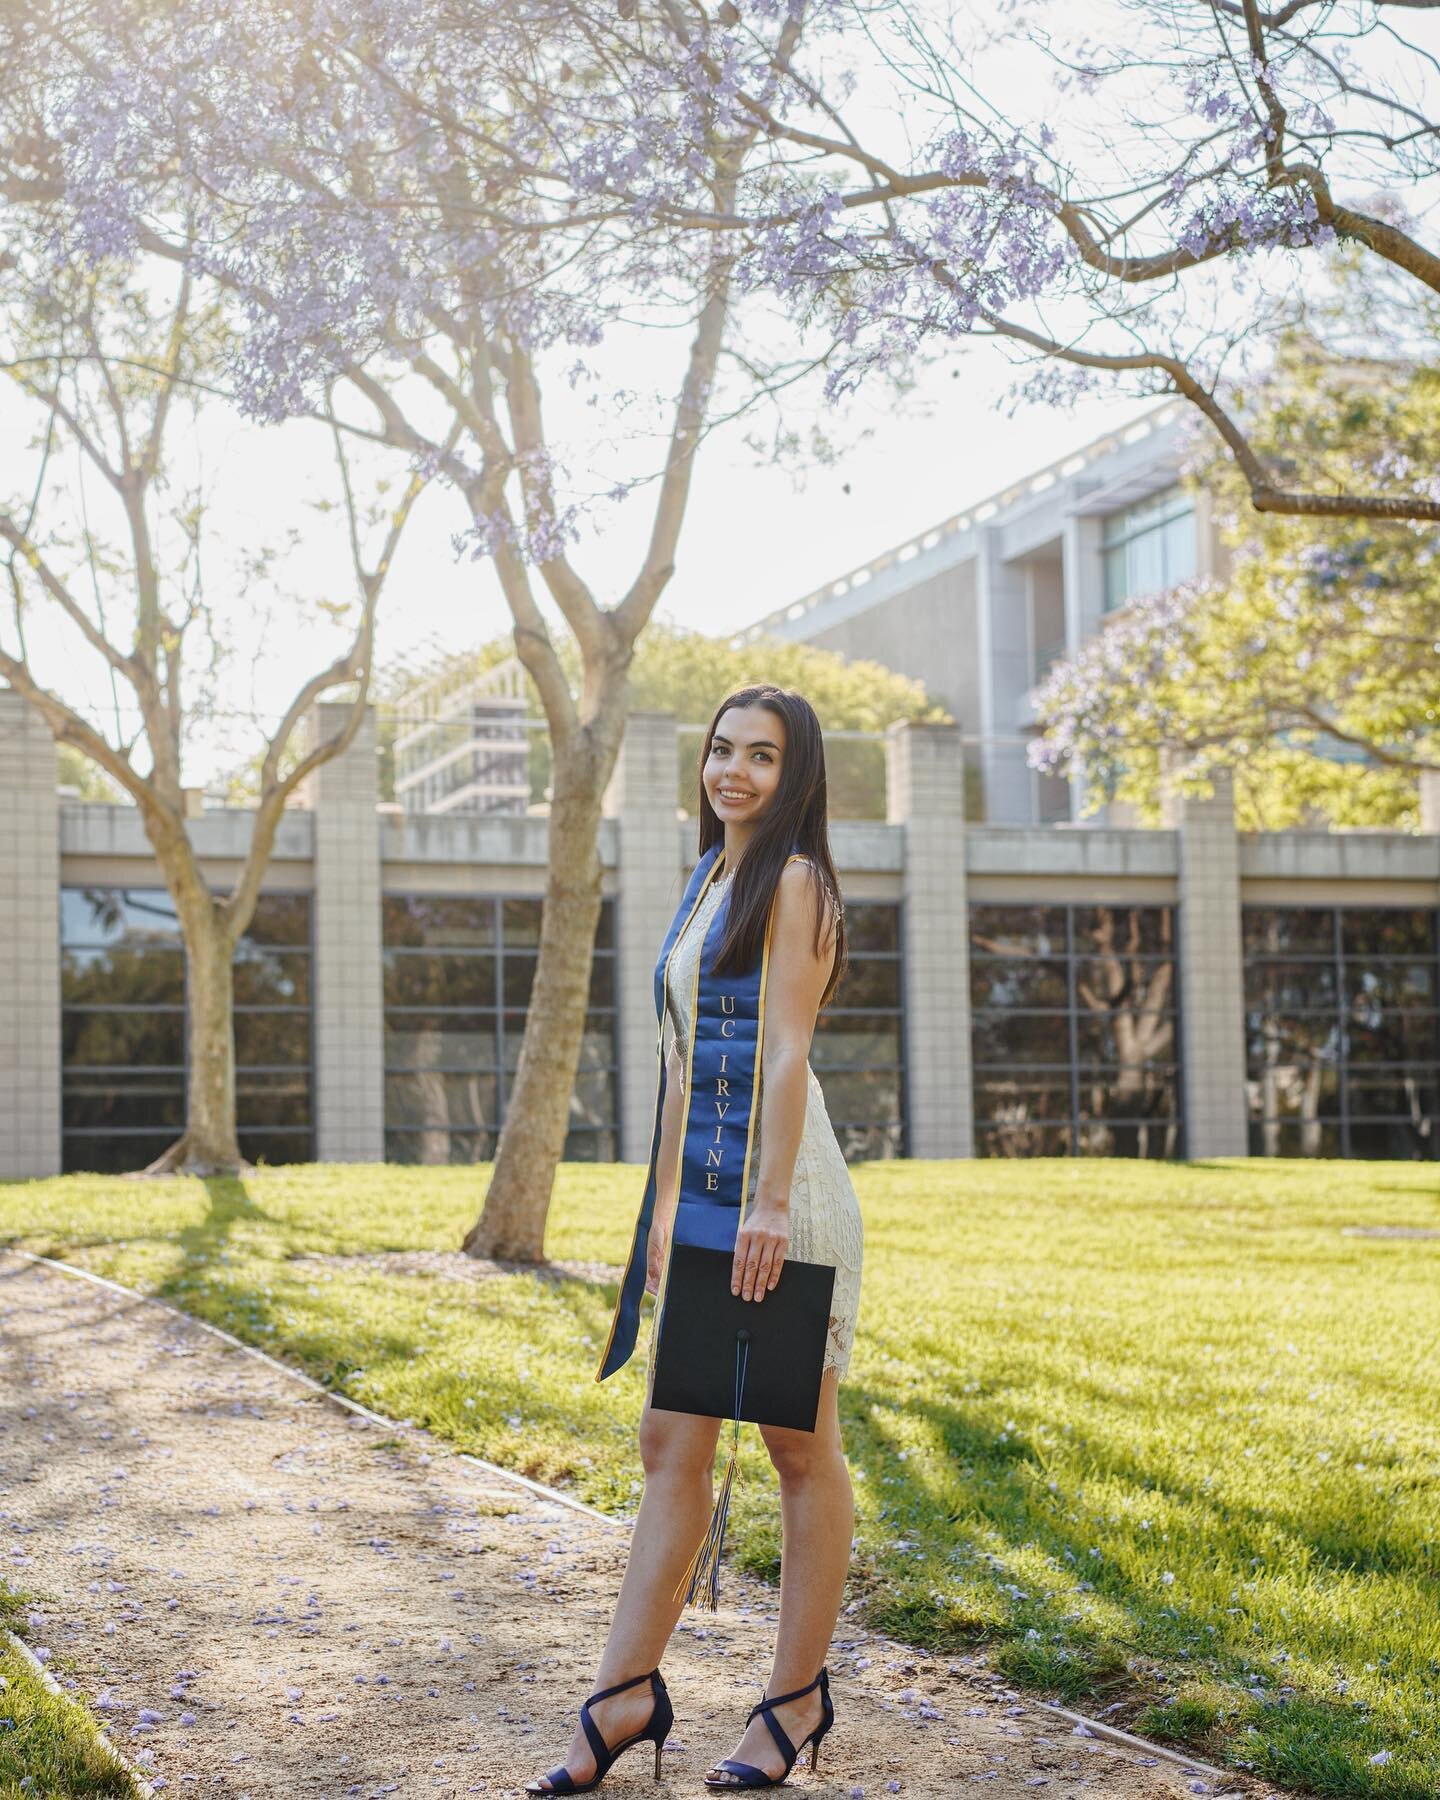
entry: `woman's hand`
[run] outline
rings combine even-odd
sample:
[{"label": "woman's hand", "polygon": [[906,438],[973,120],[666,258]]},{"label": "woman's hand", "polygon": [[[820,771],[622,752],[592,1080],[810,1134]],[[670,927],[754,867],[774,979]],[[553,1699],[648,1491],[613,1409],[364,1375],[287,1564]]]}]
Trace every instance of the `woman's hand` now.
[{"label": "woman's hand", "polygon": [[764,1294],[774,1288],[784,1263],[790,1237],[788,1205],[756,1203],[748,1210],[738,1231],[732,1268],[732,1295],[740,1295],[747,1300],[763,1301]]},{"label": "woman's hand", "polygon": [[647,1245],[647,1277],[644,1291],[658,1297],[658,1287],[664,1267],[669,1232],[666,1222],[657,1216],[650,1227]]}]

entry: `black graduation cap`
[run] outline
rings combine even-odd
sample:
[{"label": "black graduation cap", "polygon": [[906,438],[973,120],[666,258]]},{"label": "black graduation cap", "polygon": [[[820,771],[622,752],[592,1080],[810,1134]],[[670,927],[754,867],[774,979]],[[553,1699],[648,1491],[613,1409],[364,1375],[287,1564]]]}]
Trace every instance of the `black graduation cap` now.
[{"label": "black graduation cap", "polygon": [[657,1333],[651,1407],[734,1420],[734,1433],[726,1471],[707,1535],[681,1580],[687,1604],[704,1596],[711,1610],[717,1609],[719,1562],[736,1468],[740,1420],[813,1432],[816,1426],[835,1274],[833,1266],[786,1259],[774,1288],[759,1303],[731,1293],[733,1251],[673,1242]]}]

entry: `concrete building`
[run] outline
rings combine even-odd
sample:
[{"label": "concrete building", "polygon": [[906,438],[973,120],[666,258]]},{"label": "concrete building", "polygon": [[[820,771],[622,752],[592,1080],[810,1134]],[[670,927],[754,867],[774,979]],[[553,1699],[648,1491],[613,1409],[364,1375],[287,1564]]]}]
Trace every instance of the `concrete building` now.
[{"label": "concrete building", "polygon": [[[831,820],[845,900],[851,966],[817,1026],[810,1056],[847,1158],[1087,1154],[1161,1158],[1259,1155],[1435,1158],[1440,1126],[1440,778],[1424,784],[1420,835],[1372,831],[1237,834],[1230,791],[1173,805],[1163,829],[1138,829],[1114,807],[1080,822],[1080,795],[1027,767],[1033,688],[1055,656],[1075,650],[1131,597],[1220,566],[1209,510],[1178,488],[1181,411],[1158,410],[749,626],[740,642],[769,630],[918,675],[959,723],[893,726],[884,736],[885,818]],[[494,1156],[537,959],[549,822],[530,802],[519,664],[441,677],[408,696],[396,752],[396,805],[379,806],[374,726],[314,778],[282,823],[257,916],[236,957],[237,1089],[242,1148],[255,1159],[466,1163]],[[0,1178],[141,1166],[174,1139],[185,1119],[184,959],[172,909],[134,809],[61,802],[49,735],[16,695],[0,690]],[[606,801],[600,842],[604,899],[566,1156],[645,1161],[656,1077],[652,965],[695,855],[696,826],[675,811],[680,747],[671,715],[634,713]],[[229,885],[250,836],[248,812],[209,809],[188,824],[213,885]]]},{"label": "concrete building", "polygon": [[[766,634],[802,641],[857,659],[873,659],[915,678],[960,721],[971,775],[971,813],[995,824],[1047,824],[1080,818],[1081,797],[1066,779],[1029,769],[1024,746],[1037,731],[1031,692],[1056,658],[1076,651],[1128,598],[1218,570],[1223,557],[1205,496],[1193,497],[1178,486],[1186,408],[1178,401],[1144,416],[750,624],[732,640],[740,644]],[[1119,808],[1091,815],[1096,824],[1127,823]]]},{"label": "concrete building", "polygon": [[[1236,1155],[1434,1157],[1440,1120],[1440,791],[1428,793],[1425,832],[1236,834],[1228,796],[1179,804],[1163,830],[968,821],[958,726],[904,724],[886,733],[887,817],[832,822],[850,943],[850,969],[816,1029],[810,1055],[847,1157],[1102,1154],[1164,1158]],[[543,816],[430,816],[379,808],[374,737],[367,729],[282,820],[259,909],[236,957],[237,1088],[242,1148],[255,1159],[445,1163],[489,1160],[503,1119],[536,961],[549,825]],[[4,854],[0,868],[0,1179],[140,1167],[173,1140],[184,1120],[184,965],[172,908],[134,809],[59,801],[52,745],[19,696],[0,690]],[[602,822],[603,905],[581,1060],[571,1099],[570,1158],[645,1160],[656,1075],[653,960],[695,854],[695,824],[676,818],[677,727],[669,714],[633,714]],[[232,880],[253,824],[248,811],[209,810],[188,825],[216,889]]]}]

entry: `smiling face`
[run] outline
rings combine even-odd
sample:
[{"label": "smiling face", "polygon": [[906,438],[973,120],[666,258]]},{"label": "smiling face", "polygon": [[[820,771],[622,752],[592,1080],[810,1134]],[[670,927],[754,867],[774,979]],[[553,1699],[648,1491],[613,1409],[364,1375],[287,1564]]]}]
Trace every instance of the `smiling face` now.
[{"label": "smiling face", "polygon": [[717,816],[728,826],[744,827],[758,820],[779,788],[785,743],[785,721],[763,705],[726,708],[716,726],[702,775],[707,797]]}]

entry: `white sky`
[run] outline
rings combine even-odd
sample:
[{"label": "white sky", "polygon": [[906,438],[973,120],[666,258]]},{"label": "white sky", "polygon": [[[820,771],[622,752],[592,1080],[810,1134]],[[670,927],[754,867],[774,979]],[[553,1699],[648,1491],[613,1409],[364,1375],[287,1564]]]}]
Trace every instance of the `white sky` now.
[{"label": "white sky", "polygon": [[[1143,411],[1130,398],[1093,398],[1073,408],[1030,405],[1008,416],[998,406],[1015,372],[998,346],[976,339],[947,353],[901,404],[876,380],[851,404],[838,435],[851,443],[835,465],[812,468],[801,483],[787,470],[757,463],[734,425],[715,434],[701,453],[675,575],[655,614],[709,633],[726,635]],[[336,654],[342,634],[312,618],[315,599],[347,599],[354,590],[338,514],[317,514],[305,502],[336,490],[329,434],[309,424],[261,428],[214,407],[183,463],[202,470],[214,509],[205,547],[207,587],[226,614],[231,657],[215,678],[217,716],[198,732],[185,778],[202,784],[255,752],[257,719],[274,720],[302,676]],[[458,496],[437,481],[416,511],[381,603],[379,662],[415,661],[429,645],[466,649],[509,629],[511,619],[489,564],[456,559],[450,538],[467,523]],[[656,466],[655,447],[636,446],[631,419],[552,378],[547,387],[547,424],[575,487],[603,492],[618,475]],[[596,514],[574,559],[602,604],[614,603],[634,573],[650,516],[644,493]],[[31,625],[37,672],[101,717],[109,681],[76,653],[71,633],[49,632],[38,612]],[[652,390],[683,347],[677,332],[651,334],[617,346],[607,374],[621,386]],[[986,55],[986,98],[1032,114],[1036,104],[1033,59],[1011,51]],[[0,493],[27,489],[25,431],[13,407],[0,417]],[[248,555],[293,536],[281,579],[295,604],[246,573]],[[1072,94],[1061,129],[1079,127],[1083,104]],[[93,475],[87,489],[93,516],[105,502]],[[1081,0],[1098,17],[1102,0]],[[891,106],[890,128],[906,129]]]}]

